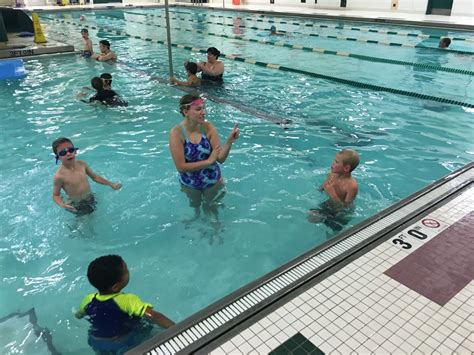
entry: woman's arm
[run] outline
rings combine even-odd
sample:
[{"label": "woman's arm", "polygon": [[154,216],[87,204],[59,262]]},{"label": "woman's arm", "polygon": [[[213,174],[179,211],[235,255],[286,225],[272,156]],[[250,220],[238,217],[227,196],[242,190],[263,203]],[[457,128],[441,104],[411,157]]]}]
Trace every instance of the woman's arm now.
[{"label": "woman's arm", "polygon": [[[228,156],[231,149],[233,143],[240,136],[240,132],[236,124],[227,139],[225,143],[222,147],[218,156],[217,161],[220,163],[224,163]],[[220,142],[219,137],[217,131],[214,126],[210,123],[208,123],[207,132],[209,133],[209,137],[212,147],[216,146],[220,146]]]},{"label": "woman's arm", "polygon": [[205,168],[213,164],[217,159],[218,155],[220,151],[220,147],[216,146],[215,149],[213,145],[213,150],[211,154],[208,159],[202,161],[196,162],[186,162],[184,154],[184,142],[182,139],[181,129],[178,125],[172,129],[170,133],[169,144],[170,151],[176,168],[180,173],[197,171]]}]

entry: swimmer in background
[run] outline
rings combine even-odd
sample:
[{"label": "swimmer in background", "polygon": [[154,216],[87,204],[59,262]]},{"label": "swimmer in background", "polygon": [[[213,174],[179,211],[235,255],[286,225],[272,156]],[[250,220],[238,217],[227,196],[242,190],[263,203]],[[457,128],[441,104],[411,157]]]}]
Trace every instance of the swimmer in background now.
[{"label": "swimmer in background", "polygon": [[88,58],[92,56],[93,54],[93,45],[91,40],[89,37],[89,33],[87,29],[83,28],[81,31],[81,33],[83,40],[84,46],[82,52],[82,56],[86,58]]},{"label": "swimmer in background", "polygon": [[275,26],[273,24],[270,28],[270,35],[283,36],[284,36],[287,34],[280,32],[277,31]]},{"label": "swimmer in background", "polygon": [[101,62],[106,61],[115,61],[117,60],[117,56],[114,52],[110,50],[110,42],[107,40],[103,40],[99,41],[100,54],[92,54],[91,58]]},{"label": "swimmer in background", "polygon": [[89,101],[83,100],[81,101],[88,103],[99,102],[106,105],[113,106],[128,106],[128,102],[120,98],[120,96],[113,90],[109,89],[105,89],[104,84],[104,80],[98,77],[91,78],[91,83],[92,87],[96,90],[96,94],[89,99]]},{"label": "swimmer in background", "polygon": [[201,82],[201,81],[196,75],[198,68],[196,63],[186,61],[184,64],[188,77],[187,81],[180,81],[173,77],[170,78],[170,83],[174,84],[191,87],[195,87],[200,86]]},{"label": "swimmer in background", "polygon": [[447,37],[443,37],[445,38],[441,38],[441,40],[439,42],[438,48],[443,49],[448,49],[448,48],[451,43],[451,39]]},{"label": "swimmer in background", "polygon": [[351,174],[354,169],[358,166],[360,159],[358,153],[353,150],[348,149],[338,152],[331,166],[331,170],[326,179],[319,189],[320,192],[325,191],[330,198],[322,203],[315,209],[310,209],[308,219],[311,223],[324,223],[334,231],[340,231],[349,222],[352,204],[358,192],[358,184]]},{"label": "swimmer in background", "polygon": [[[55,203],[67,210],[78,215],[83,215],[92,213],[95,209],[95,199],[90,188],[88,177],[97,183],[109,186],[118,191],[122,186],[120,183],[113,183],[98,175],[93,172],[86,162],[75,159],[77,150],[70,139],[62,137],[55,140],[52,144],[52,149],[55,155],[56,163],[61,160],[61,165],[54,176],[53,183],[53,192],[52,197]],[[65,191],[70,200],[66,203],[61,197],[61,190]]]},{"label": "swimmer in background", "polygon": [[221,53],[217,48],[213,47],[209,47],[207,50],[207,62],[198,62],[197,64],[198,68],[198,72],[202,72],[201,76],[201,80],[210,83],[221,84],[223,83],[224,63],[218,59]]}]

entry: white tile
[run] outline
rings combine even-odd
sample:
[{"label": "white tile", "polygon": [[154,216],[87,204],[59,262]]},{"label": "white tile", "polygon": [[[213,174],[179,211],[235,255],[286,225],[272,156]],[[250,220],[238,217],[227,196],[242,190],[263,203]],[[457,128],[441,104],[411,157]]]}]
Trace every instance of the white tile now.
[{"label": "white tile", "polygon": [[252,349],[253,351],[253,349],[249,343],[245,342],[246,343],[242,343],[239,347],[238,350],[245,354],[248,354]]},{"label": "white tile", "polygon": [[233,343],[231,342],[227,342],[223,344],[222,343],[221,347],[226,353],[230,352],[235,349],[235,347]]}]

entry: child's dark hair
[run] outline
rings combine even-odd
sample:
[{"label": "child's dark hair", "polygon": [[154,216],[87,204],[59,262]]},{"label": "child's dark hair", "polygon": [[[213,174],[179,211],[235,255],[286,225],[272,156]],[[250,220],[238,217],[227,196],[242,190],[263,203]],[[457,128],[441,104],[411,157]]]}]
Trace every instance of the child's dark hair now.
[{"label": "child's dark hair", "polygon": [[99,43],[104,45],[105,46],[109,49],[110,49],[110,42],[107,40],[102,40],[100,41],[99,42]]},{"label": "child's dark hair", "polygon": [[57,150],[58,146],[64,143],[69,143],[73,145],[72,141],[70,139],[63,137],[56,139],[52,144],[52,149],[55,155],[57,155]]},{"label": "child's dark hair", "polygon": [[116,255],[106,255],[95,259],[89,264],[87,274],[88,279],[92,286],[94,286],[100,293],[104,293],[110,291],[113,285],[117,283],[122,279],[124,270],[124,261],[120,256]]},{"label": "child's dark hair", "polygon": [[101,78],[97,77],[93,77],[91,80],[91,85],[94,89],[98,91],[103,90],[103,82]]},{"label": "child's dark hair", "polygon": [[451,39],[447,37],[445,37],[441,39],[439,44],[442,45],[443,45],[444,48],[448,48],[451,43]]},{"label": "child's dark hair", "polygon": [[217,48],[213,47],[209,47],[207,50],[207,53],[209,53],[215,56],[216,58],[217,59],[221,53],[220,52]]},{"label": "child's dark hair", "polygon": [[201,99],[201,98],[198,94],[194,93],[190,93],[183,96],[180,100],[179,106],[180,112],[184,117],[184,109],[190,108],[189,107],[193,101]]},{"label": "child's dark hair", "polygon": [[197,72],[198,68],[196,63],[194,62],[187,62],[185,66],[185,69],[190,72],[190,73],[195,75]]},{"label": "child's dark hair", "polygon": [[112,75],[109,73],[102,73],[100,76],[101,79],[105,80],[108,84],[109,85],[113,84],[112,83]]},{"label": "child's dark hair", "polygon": [[81,28],[81,33],[89,33],[88,30],[89,29],[84,28],[82,30]]}]

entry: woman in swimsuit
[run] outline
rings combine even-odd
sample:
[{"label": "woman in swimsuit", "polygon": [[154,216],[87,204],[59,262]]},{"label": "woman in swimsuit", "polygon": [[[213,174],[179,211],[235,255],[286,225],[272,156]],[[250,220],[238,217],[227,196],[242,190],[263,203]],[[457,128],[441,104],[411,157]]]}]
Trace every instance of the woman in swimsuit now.
[{"label": "woman in swimsuit", "polygon": [[218,60],[219,54],[220,56],[220,51],[214,47],[207,48],[207,62],[201,62],[197,63],[198,67],[198,71],[202,72],[201,76],[201,80],[215,83],[222,84],[223,83],[224,63]]},{"label": "woman in swimsuit", "polygon": [[227,159],[233,143],[239,138],[240,132],[236,124],[222,147],[216,128],[209,122],[205,120],[205,101],[196,94],[187,94],[180,99],[180,111],[184,118],[182,122],[171,129],[169,143],[171,154],[177,170],[182,189],[189,197],[191,207],[195,208],[196,217],[199,216],[201,203],[205,213],[217,215],[217,204],[224,194],[223,189],[224,185],[219,165]]}]

